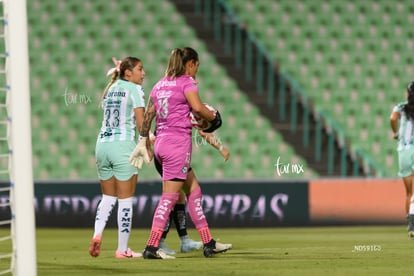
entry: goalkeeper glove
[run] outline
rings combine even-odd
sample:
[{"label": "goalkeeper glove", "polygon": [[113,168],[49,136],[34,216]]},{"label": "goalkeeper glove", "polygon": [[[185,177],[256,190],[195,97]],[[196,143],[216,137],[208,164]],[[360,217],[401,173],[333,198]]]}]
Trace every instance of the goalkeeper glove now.
[{"label": "goalkeeper glove", "polygon": [[211,121],[210,122],[211,126],[205,130],[203,130],[204,132],[209,133],[213,132],[220,127],[221,127],[222,123],[221,116],[218,110],[216,110],[215,118]]},{"label": "goalkeeper glove", "polygon": [[144,161],[148,164],[151,160],[146,144],[147,140],[147,137],[140,137],[139,141],[134,150],[131,154],[129,158],[129,160],[130,164],[139,169],[141,169]]}]

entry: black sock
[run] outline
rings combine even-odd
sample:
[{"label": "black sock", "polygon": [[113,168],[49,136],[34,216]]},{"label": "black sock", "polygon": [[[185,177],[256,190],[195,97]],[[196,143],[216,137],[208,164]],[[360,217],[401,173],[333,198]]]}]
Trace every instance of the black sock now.
[{"label": "black sock", "polygon": [[173,213],[175,213],[173,209],[170,213],[169,220],[168,219],[167,224],[161,237],[161,239],[165,239],[166,238],[169,231],[171,225],[171,221],[174,216]]},{"label": "black sock", "polygon": [[174,224],[175,224],[177,232],[180,237],[186,236],[187,234],[186,215],[185,204],[176,204],[174,208],[173,215]]},{"label": "black sock", "polygon": [[215,248],[216,241],[213,239],[209,241],[209,242],[203,245],[206,247],[214,247]]}]

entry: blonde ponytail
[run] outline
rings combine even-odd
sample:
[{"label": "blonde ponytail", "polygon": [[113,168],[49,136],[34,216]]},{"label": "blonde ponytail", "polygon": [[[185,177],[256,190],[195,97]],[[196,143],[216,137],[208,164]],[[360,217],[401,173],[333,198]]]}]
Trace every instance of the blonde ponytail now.
[{"label": "blonde ponytail", "polygon": [[178,48],[175,48],[172,52],[170,56],[169,61],[167,68],[165,72],[165,76],[170,77],[178,77],[184,74],[185,72],[185,65],[183,62],[183,53],[182,49]]},{"label": "blonde ponytail", "polygon": [[112,74],[112,78],[111,79],[108,83],[103,91],[99,105],[99,108],[102,104],[102,102],[106,95],[111,85],[117,80],[119,73],[117,70],[114,70]]}]

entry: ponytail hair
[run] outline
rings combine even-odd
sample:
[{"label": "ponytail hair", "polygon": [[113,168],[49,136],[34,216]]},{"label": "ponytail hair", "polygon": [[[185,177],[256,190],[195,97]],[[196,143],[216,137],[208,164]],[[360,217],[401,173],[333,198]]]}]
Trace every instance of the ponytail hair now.
[{"label": "ponytail hair", "polygon": [[407,90],[407,104],[404,105],[403,110],[406,115],[408,120],[413,120],[414,122],[414,82],[410,82],[408,85]]},{"label": "ponytail hair", "polygon": [[112,76],[111,79],[105,87],[102,94],[100,104],[102,104],[102,102],[112,84],[119,78],[124,79],[126,69],[127,70],[131,70],[136,66],[138,62],[141,62],[141,60],[135,57],[127,57],[120,61],[119,61],[114,58],[112,58],[116,66],[115,68],[111,68],[107,73],[112,72]]},{"label": "ponytail hair", "polygon": [[194,61],[198,61],[198,53],[193,49],[189,47],[184,47],[186,48],[177,48],[173,49],[172,53],[171,53],[167,68],[165,72],[165,76],[175,78],[180,76],[184,74],[185,72],[185,66],[187,62],[192,60]]}]

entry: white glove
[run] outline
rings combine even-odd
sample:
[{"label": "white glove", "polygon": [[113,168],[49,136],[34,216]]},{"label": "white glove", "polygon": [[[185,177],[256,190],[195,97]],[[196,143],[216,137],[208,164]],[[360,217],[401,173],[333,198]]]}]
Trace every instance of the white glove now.
[{"label": "white glove", "polygon": [[134,150],[131,154],[129,160],[130,164],[139,169],[141,169],[144,161],[148,164],[151,160],[147,150],[146,144],[147,138],[145,137],[140,137],[139,141]]}]

